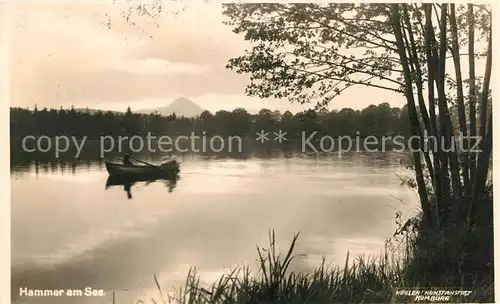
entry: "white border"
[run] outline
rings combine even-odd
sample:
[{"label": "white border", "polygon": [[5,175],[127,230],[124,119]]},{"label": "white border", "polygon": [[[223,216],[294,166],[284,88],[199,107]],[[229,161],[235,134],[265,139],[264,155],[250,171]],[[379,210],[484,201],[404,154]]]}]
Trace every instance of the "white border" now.
[{"label": "white border", "polygon": [[[0,151],[0,183],[4,188],[0,193],[0,249],[0,283],[1,287],[0,296],[0,303],[11,303],[10,286],[10,243],[11,230],[10,219],[10,151],[9,128],[10,121],[9,117],[10,97],[10,69],[9,64],[10,42],[10,33],[9,4],[1,0],[0,5],[0,95],[1,106],[0,113],[2,120],[0,130],[3,134],[0,138],[4,142],[3,147]],[[499,227],[500,211],[495,198],[494,203],[494,237],[495,267],[495,302],[500,302],[500,268],[499,264],[500,256],[500,231]],[[495,164],[500,152],[500,144],[495,132],[500,129],[500,119],[496,113],[500,110],[496,102],[498,93],[492,89],[494,116],[493,122],[494,126],[493,157],[493,176],[494,180],[500,179],[500,174]],[[496,1],[452,1],[456,3],[493,3],[493,49],[495,54],[499,43],[498,39],[499,21],[495,16],[500,6]],[[493,62],[491,88],[495,88],[500,79],[497,72],[498,61],[494,57]],[[360,1],[273,1],[277,2],[292,2],[296,3],[313,2],[362,2]],[[113,1],[106,0],[100,1],[90,1],[78,1],[84,3],[112,3]],[[500,190],[498,184],[494,189],[494,198],[500,197]],[[227,2],[264,2],[261,0],[256,1],[207,1],[220,3]],[[44,0],[38,1],[30,0],[25,2],[59,2]],[[404,1],[413,3],[432,2],[436,1]],[[115,2],[140,2],[138,1],[122,1],[118,0]],[[361,1],[365,2],[381,2],[379,1]],[[400,1],[384,1],[388,2],[402,2]]]},{"label": "white border", "polygon": [[10,121],[9,117],[10,95],[10,70],[9,66],[10,40],[11,42],[10,31],[9,4],[4,2],[0,2],[0,94],[1,108],[0,112],[1,118],[1,124],[0,131],[4,134],[0,134],[0,138],[5,143],[0,145],[5,148],[0,149],[0,184],[3,188],[0,192],[0,249],[0,283],[1,287],[0,296],[0,303],[11,303],[11,287],[10,289],[11,269],[10,265],[11,259],[10,253],[11,246],[10,203],[11,205],[10,194],[10,144],[9,131]]}]

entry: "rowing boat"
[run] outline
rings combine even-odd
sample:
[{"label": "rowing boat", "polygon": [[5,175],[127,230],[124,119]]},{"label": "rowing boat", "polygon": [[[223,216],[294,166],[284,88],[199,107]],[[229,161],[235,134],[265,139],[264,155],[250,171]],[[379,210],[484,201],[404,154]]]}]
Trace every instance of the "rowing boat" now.
[{"label": "rowing boat", "polygon": [[127,165],[105,161],[105,165],[109,175],[113,176],[117,176],[125,178],[158,178],[163,177],[174,176],[178,174],[180,170],[178,162],[174,160],[163,164],[158,166],[149,165]]},{"label": "rowing boat", "polygon": [[161,181],[172,184],[176,184],[180,178],[178,175],[166,176],[160,177],[162,176],[135,176],[125,177],[113,175],[109,175],[105,185],[105,189],[115,186],[121,186],[130,187],[134,185],[139,182],[145,182],[146,185],[154,182]]}]

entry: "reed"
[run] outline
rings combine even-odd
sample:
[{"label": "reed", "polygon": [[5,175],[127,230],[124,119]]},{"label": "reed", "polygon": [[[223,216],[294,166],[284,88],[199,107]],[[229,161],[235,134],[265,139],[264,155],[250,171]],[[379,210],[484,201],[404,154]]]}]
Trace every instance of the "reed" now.
[{"label": "reed", "polygon": [[[195,267],[189,270],[184,286],[172,295],[164,297],[157,279],[154,276],[161,302],[151,299],[151,303],[193,304],[212,303],[393,303],[393,287],[422,287],[429,286],[428,275],[423,272],[430,266],[421,262],[435,259],[437,254],[421,252],[410,254],[416,245],[423,246],[421,238],[404,239],[406,246],[414,246],[408,250],[398,250],[404,254],[396,256],[393,251],[386,249],[385,253],[375,258],[361,256],[351,260],[348,252],[344,266],[330,266],[324,259],[320,266],[310,273],[296,272],[291,269],[292,261],[300,255],[294,253],[299,234],[294,235],[288,249],[284,255],[277,250],[274,231],[269,232],[269,247],[264,249],[257,246],[257,271],[252,271],[250,267],[245,265],[235,268],[208,287],[202,286]],[[470,302],[475,301],[489,302],[493,301],[493,283],[492,279],[474,287],[472,296],[466,299]],[[434,287],[447,287],[460,288],[459,285],[453,285],[456,280],[454,270],[442,274],[441,281],[447,285],[430,285]],[[472,289],[462,285],[464,290]],[[440,284],[434,280],[431,284]]]}]

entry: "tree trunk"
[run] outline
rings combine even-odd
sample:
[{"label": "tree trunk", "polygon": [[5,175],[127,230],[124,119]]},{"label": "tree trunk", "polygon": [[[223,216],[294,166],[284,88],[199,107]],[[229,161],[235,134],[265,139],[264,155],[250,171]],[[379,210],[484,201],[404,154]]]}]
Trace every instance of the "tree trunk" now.
[{"label": "tree trunk", "polygon": [[[467,131],[464,98],[462,76],[461,71],[460,56],[459,52],[460,50],[458,40],[458,34],[456,18],[455,13],[455,4],[450,4],[450,21],[452,38],[451,42],[452,46],[452,55],[454,63],[455,70],[455,74],[457,86],[457,101],[459,121],[460,131],[464,137],[467,137]],[[464,151],[459,151],[464,153],[464,158],[462,174],[463,182],[465,186],[464,189],[464,193],[469,197],[469,168],[467,160],[468,158],[468,153]],[[465,150],[467,151],[468,144],[466,143]]]},{"label": "tree trunk", "polygon": [[[391,11],[390,15],[392,26],[394,30],[399,55],[403,70],[405,81],[405,93],[407,101],[409,119],[412,135],[421,136],[421,130],[414,99],[411,76],[404,43],[399,14],[399,4],[391,4]],[[412,153],[414,162],[417,186],[424,217],[424,223],[427,227],[431,227],[433,225],[432,212],[429,203],[427,189],[426,189],[421,160],[420,153],[416,147],[411,147],[415,152]]]},{"label": "tree trunk", "polygon": [[[477,134],[476,130],[477,126],[476,121],[476,101],[475,70],[474,46],[475,32],[475,24],[473,6],[472,4],[468,4],[468,18],[467,16],[469,26],[468,31],[468,43],[469,75],[470,84],[469,85],[469,121],[470,125],[469,128],[471,137],[474,138]],[[471,179],[473,179],[475,175],[475,167],[476,153],[472,151],[469,155],[470,173]]]},{"label": "tree trunk", "polygon": [[[403,5],[403,17],[406,24],[406,31],[402,31],[408,36],[409,44],[407,41],[407,47],[409,47],[409,64],[413,73],[416,77],[417,95],[418,100],[419,108],[427,135],[433,135],[429,120],[429,117],[427,112],[427,108],[424,101],[423,92],[423,88],[422,73],[418,56],[417,49],[414,38],[407,8],[407,5]],[[435,176],[432,162],[428,151],[424,148],[424,144],[421,139],[421,148],[432,182],[432,183],[435,188]]]},{"label": "tree trunk", "polygon": [[492,147],[492,113],[489,114],[488,123],[483,117],[487,116],[489,93],[489,87],[491,78],[492,62],[492,35],[490,31],[485,74],[481,96],[481,127],[480,131],[481,139],[481,147],[478,158],[473,187],[473,193],[469,217],[471,226],[473,226],[475,217],[475,212],[479,198],[483,195],[487,179],[490,158]]},{"label": "tree trunk", "polygon": [[452,191],[448,191],[449,195],[444,196],[441,203],[446,205],[439,210],[442,215],[442,220],[446,221],[456,198],[461,195],[461,188],[460,175],[458,165],[458,160],[455,152],[451,148],[451,141],[453,137],[453,131],[447,103],[445,88],[445,74],[446,62],[447,40],[446,34],[447,30],[447,4],[442,4],[441,7],[439,42],[439,47],[438,64],[439,68],[437,80],[436,82],[438,90],[438,100],[440,123],[440,136],[443,136],[443,144],[440,148],[446,149],[448,151],[442,151],[445,157],[442,159],[443,171],[447,171],[449,165]]},{"label": "tree trunk", "polygon": [[438,135],[437,122],[434,88],[435,88],[434,83],[436,79],[438,68],[437,58],[434,56],[435,40],[435,36],[432,21],[432,4],[423,4],[424,12],[426,18],[425,27],[425,46],[427,62],[428,76],[427,86],[429,105],[430,123],[435,139],[435,146],[433,147],[434,157],[433,156],[436,185],[434,190],[436,197],[435,216],[437,220],[440,217],[439,212],[441,202],[446,193],[447,175],[447,168],[444,172],[441,163],[444,158],[443,154],[440,148],[441,144],[440,143],[441,139]]}]

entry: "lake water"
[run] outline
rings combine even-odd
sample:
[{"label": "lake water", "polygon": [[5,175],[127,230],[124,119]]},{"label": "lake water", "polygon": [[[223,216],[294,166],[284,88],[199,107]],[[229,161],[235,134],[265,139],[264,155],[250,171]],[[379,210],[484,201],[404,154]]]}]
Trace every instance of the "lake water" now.
[{"label": "lake water", "polygon": [[[116,303],[127,303],[139,297],[149,297],[155,295],[153,274],[157,275],[163,289],[168,290],[182,285],[190,267],[195,265],[203,281],[214,281],[230,268],[242,263],[255,264],[256,244],[267,248],[269,229],[275,229],[278,246],[285,250],[296,232],[300,231],[296,252],[306,254],[293,264],[296,270],[307,271],[319,265],[323,257],[332,262],[343,265],[347,252],[351,255],[378,255],[383,251],[385,239],[393,234],[396,228],[394,217],[397,209],[406,214],[415,208],[415,194],[401,187],[398,175],[411,174],[400,165],[401,154],[370,154],[357,153],[340,158],[336,156],[308,156],[297,154],[277,154],[239,159],[224,157],[203,158],[196,155],[186,155],[179,158],[182,163],[178,182],[137,183],[131,187],[131,200],[121,185],[104,189],[108,175],[102,163],[90,160],[65,166],[43,162],[14,164],[11,170],[12,224],[12,296],[15,303],[111,303],[112,290],[116,290]],[[106,297],[50,298],[19,297],[19,290],[22,286],[32,289],[82,289],[86,287],[106,290]]]}]

